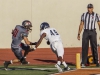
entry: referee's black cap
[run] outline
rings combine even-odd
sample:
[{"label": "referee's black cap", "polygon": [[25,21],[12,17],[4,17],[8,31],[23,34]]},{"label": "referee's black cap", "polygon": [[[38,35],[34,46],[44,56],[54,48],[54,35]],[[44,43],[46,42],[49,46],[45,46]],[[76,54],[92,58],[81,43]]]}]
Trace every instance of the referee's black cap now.
[{"label": "referee's black cap", "polygon": [[88,3],[87,8],[93,8],[93,4],[89,4]]}]

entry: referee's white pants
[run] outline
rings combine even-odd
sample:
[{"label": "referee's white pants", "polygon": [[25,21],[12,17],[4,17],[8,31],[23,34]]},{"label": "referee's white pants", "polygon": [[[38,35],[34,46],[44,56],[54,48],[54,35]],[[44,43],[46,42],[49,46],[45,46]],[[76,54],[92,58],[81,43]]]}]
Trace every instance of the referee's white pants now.
[{"label": "referee's white pants", "polygon": [[64,49],[63,45],[61,41],[57,41],[53,42],[50,46],[52,50],[56,55],[57,57],[61,56],[63,58],[64,53]]}]

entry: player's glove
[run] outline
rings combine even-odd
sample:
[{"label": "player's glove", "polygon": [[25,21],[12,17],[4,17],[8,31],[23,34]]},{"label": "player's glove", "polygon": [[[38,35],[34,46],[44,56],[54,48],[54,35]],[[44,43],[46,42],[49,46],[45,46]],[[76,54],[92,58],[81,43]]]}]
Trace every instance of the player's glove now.
[{"label": "player's glove", "polygon": [[31,48],[30,50],[29,48],[29,52],[37,50],[33,48]]},{"label": "player's glove", "polygon": [[38,42],[33,42],[35,43],[31,42],[30,45],[36,45],[37,43]]},{"label": "player's glove", "polygon": [[50,43],[51,42],[47,41],[47,45],[50,45]]},{"label": "player's glove", "polygon": [[34,48],[31,44],[30,47],[29,52],[34,51],[37,49],[35,48]]}]

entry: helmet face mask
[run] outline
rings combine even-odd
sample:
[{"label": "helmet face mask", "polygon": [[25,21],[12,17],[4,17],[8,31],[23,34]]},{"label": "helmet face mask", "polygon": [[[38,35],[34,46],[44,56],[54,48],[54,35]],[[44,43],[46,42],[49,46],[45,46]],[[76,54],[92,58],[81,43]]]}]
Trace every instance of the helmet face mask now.
[{"label": "helmet face mask", "polygon": [[30,32],[32,31],[32,26],[25,26],[25,27],[29,33]]},{"label": "helmet face mask", "polygon": [[27,29],[28,32],[31,32],[32,30],[32,23],[28,20],[26,20],[22,22],[22,26],[26,29]]}]

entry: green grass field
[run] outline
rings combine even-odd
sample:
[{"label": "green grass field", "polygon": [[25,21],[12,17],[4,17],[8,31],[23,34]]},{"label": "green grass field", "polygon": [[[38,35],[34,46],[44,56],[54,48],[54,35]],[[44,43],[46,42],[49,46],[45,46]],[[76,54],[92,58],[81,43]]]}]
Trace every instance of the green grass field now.
[{"label": "green grass field", "polygon": [[[9,69],[8,71],[5,71],[3,66],[0,66],[0,75],[47,75],[51,74],[58,73],[58,70],[53,66],[55,65],[15,65],[17,66],[13,65],[11,65],[10,64]],[[71,68],[75,68],[75,66],[68,66]],[[97,68],[95,67],[86,67],[89,68]],[[62,66],[61,66],[62,68],[64,67]]]},{"label": "green grass field", "polygon": [[9,66],[9,69],[11,70],[5,71],[3,66],[0,66],[0,75],[47,75],[55,73],[59,72],[58,71],[54,66],[55,65],[30,65],[24,66],[26,65],[19,65],[21,66],[17,65],[19,66]]}]

